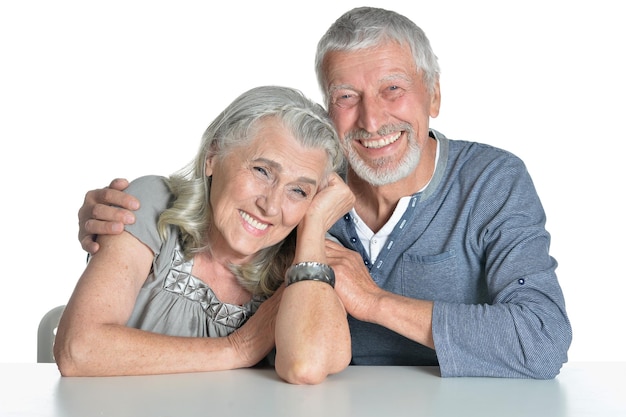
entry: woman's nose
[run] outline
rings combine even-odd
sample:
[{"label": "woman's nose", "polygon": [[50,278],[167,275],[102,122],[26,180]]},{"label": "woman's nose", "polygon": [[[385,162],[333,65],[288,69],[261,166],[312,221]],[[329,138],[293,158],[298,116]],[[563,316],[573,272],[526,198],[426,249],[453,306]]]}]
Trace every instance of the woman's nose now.
[{"label": "woman's nose", "polygon": [[263,211],[265,215],[270,216],[276,215],[280,212],[280,208],[282,199],[282,194],[274,189],[268,189],[265,193],[261,194],[257,199],[257,204]]}]

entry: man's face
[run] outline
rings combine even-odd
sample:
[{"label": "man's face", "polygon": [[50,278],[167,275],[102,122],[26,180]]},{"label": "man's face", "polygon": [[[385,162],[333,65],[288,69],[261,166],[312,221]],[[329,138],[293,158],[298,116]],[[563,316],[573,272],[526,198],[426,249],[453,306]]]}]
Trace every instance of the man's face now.
[{"label": "man's face", "polygon": [[331,52],[325,57],[324,68],[330,100],[329,111],[343,144],[351,166],[358,176],[375,185],[383,185],[395,182],[414,172],[420,160],[420,149],[428,139],[429,118],[438,116],[440,100],[439,84],[431,94],[423,81],[422,74],[417,70],[410,48],[394,42],[387,42],[376,47],[348,52]]}]

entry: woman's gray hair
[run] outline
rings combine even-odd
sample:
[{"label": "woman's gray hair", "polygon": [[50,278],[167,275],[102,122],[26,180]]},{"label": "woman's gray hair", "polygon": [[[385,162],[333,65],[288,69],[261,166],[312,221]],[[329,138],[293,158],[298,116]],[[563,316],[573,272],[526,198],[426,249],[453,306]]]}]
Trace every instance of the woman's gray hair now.
[{"label": "woman's gray hair", "polygon": [[[205,251],[211,251],[210,244],[206,241],[211,225],[212,214],[209,199],[211,187],[211,178],[205,175],[206,160],[210,156],[222,158],[235,150],[252,142],[261,121],[270,118],[280,121],[301,145],[308,148],[324,149],[328,155],[327,174],[344,169],[344,158],[337,134],[331,121],[323,107],[307,98],[299,91],[291,88],[275,86],[265,86],[252,89],[240,95],[209,125],[203,136],[200,148],[194,160],[182,169],[169,177],[168,184],[174,196],[173,205],[163,212],[159,219],[159,232],[164,239],[173,225],[180,229],[182,247],[186,257],[191,258],[194,254]],[[285,241],[260,251],[250,264],[231,268],[242,284],[255,295],[270,296],[283,281],[284,271],[292,262],[295,246],[295,229]]]},{"label": "woman's gray hair", "polygon": [[389,41],[395,41],[402,45],[408,44],[412,52],[417,69],[421,70],[424,81],[428,89],[432,93],[439,78],[440,70],[437,58],[432,49],[429,41],[423,30],[408,18],[395,12],[379,8],[365,7],[359,7],[346,12],[334,22],[318,43],[315,61],[315,68],[319,86],[327,106],[330,104],[326,76],[324,72],[324,61],[327,54],[333,51],[353,51],[373,47]]}]

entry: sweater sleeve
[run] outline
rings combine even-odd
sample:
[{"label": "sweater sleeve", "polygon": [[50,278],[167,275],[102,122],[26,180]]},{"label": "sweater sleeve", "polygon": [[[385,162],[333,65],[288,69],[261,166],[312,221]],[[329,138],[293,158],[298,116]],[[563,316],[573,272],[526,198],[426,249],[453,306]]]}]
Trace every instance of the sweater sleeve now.
[{"label": "sweater sleeve", "polygon": [[566,313],[564,298],[555,273],[557,262],[549,254],[550,237],[545,228],[545,214],[531,179],[521,160],[513,156],[494,160],[480,173],[473,177],[478,178],[472,186],[471,213],[468,217],[467,233],[469,250],[478,255],[483,267],[489,302],[481,304],[464,304],[436,301],[434,305],[432,324],[434,340],[442,376],[484,376],[547,379],[554,378],[567,360],[567,353],[572,337],[571,326]]}]

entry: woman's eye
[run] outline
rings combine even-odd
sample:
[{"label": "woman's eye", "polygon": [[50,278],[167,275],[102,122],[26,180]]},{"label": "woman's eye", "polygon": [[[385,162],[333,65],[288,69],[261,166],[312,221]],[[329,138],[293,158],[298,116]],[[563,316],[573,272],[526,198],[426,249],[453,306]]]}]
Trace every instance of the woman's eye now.
[{"label": "woman's eye", "polygon": [[305,198],[309,195],[308,194],[306,191],[299,187],[293,189],[294,192],[300,195],[304,198]]},{"label": "woman's eye", "polygon": [[254,167],[253,169],[257,172],[266,177],[269,177],[269,171],[262,167]]}]

